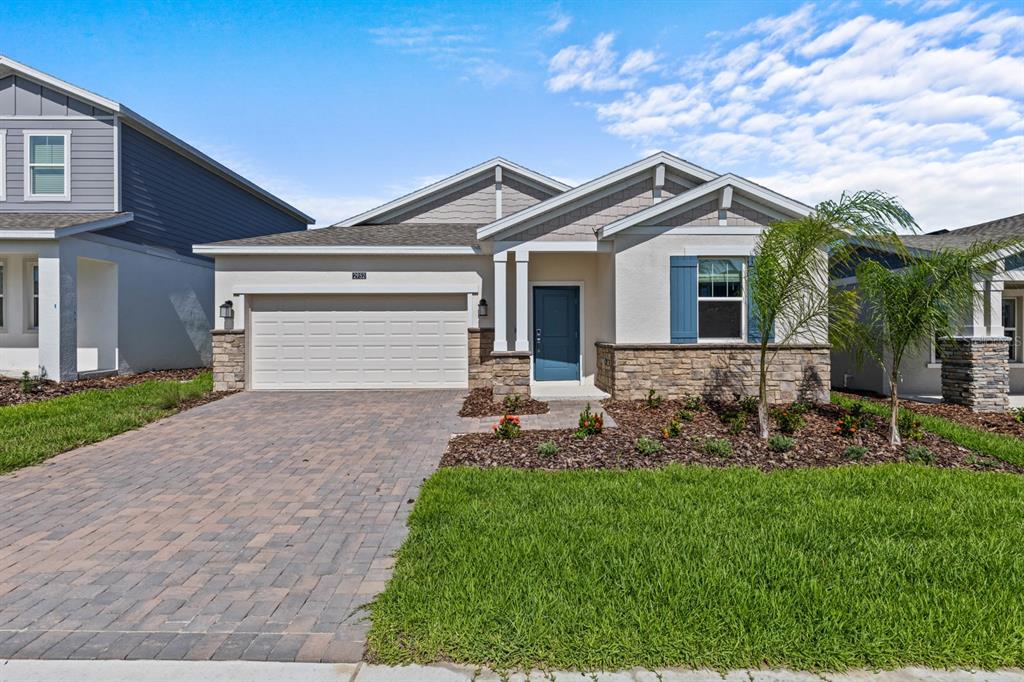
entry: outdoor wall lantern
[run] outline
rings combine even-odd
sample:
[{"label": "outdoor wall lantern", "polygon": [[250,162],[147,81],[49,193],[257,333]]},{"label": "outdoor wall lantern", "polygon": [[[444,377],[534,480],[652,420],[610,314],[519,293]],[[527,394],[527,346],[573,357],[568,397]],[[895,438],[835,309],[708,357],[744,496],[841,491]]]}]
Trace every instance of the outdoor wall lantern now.
[{"label": "outdoor wall lantern", "polygon": [[478,313],[479,317],[486,317],[488,314],[488,304],[486,300],[482,297],[478,305]]},{"label": "outdoor wall lantern", "polygon": [[226,300],[219,308],[219,314],[221,318],[225,320],[229,320],[233,318],[233,304],[231,300]]}]

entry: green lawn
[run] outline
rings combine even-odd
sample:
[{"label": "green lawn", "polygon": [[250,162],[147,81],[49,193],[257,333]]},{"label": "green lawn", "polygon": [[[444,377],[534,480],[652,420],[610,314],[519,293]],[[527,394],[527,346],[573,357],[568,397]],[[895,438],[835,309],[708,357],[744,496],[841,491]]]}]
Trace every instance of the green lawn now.
[{"label": "green lawn", "polygon": [[760,472],[753,470],[670,466],[659,470],[550,472],[462,468],[441,469],[428,480],[410,518],[411,533],[400,551],[393,579],[371,607],[370,656],[386,663],[445,660],[494,666],[599,669],[675,666],[715,668],[785,666],[799,669],[888,668],[911,664],[981,668],[1024,665],[1024,478],[1015,475],[947,470],[900,464]]},{"label": "green lawn", "polygon": [[44,401],[0,407],[0,473],[37,463],[61,452],[83,445],[100,441],[122,432],[136,428],[177,411],[179,401],[196,397],[212,390],[212,376],[207,372],[184,384],[175,381],[157,380],[110,390],[92,390]]},{"label": "green lawn", "polygon": [[[1024,441],[1011,435],[989,432],[960,424],[950,419],[914,412],[921,423],[923,429],[976,452],[993,456],[1007,462],[1024,466]],[[888,419],[890,413],[888,405],[870,400],[860,400],[869,412]],[[846,395],[832,393],[832,403],[848,408],[859,400]],[[902,403],[901,411],[913,411],[905,407],[906,403]]]}]

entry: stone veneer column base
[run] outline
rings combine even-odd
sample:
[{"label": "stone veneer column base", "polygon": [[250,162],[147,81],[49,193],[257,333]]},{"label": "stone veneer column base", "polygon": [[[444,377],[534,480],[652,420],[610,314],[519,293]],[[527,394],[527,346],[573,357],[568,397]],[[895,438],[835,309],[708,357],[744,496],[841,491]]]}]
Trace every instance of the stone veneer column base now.
[{"label": "stone veneer column base", "polygon": [[[596,385],[617,400],[643,399],[652,388],[667,399],[677,399],[692,395],[723,400],[758,394],[759,360],[759,347],[751,344],[624,344],[598,343]],[[769,402],[787,403],[799,400],[824,403],[829,401],[830,371],[830,348],[826,345],[794,345],[779,348],[769,368],[768,381]]]},{"label": "stone veneer column base", "polygon": [[530,352],[511,352],[491,353],[493,371],[492,383],[494,398],[501,401],[505,396],[514,394],[528,396],[530,392]]},{"label": "stone veneer column base", "polygon": [[246,364],[246,346],[244,330],[212,330],[213,376],[214,391],[241,390],[245,388]]},{"label": "stone veneer column base", "polygon": [[494,371],[494,364],[491,356],[493,348],[494,336],[494,329],[469,328],[468,333],[468,339],[469,351],[468,355],[469,371],[469,389],[489,388],[493,385]]},{"label": "stone veneer column base", "polygon": [[946,402],[968,406],[974,412],[1005,412],[1009,406],[1009,376],[1008,349],[1009,339],[1005,337],[956,337],[940,341],[942,398]]}]

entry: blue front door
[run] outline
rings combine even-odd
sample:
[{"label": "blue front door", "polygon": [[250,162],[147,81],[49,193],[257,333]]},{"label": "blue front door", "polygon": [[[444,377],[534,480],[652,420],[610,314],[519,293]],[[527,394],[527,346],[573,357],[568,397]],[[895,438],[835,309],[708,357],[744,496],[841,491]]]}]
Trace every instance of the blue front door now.
[{"label": "blue front door", "polygon": [[534,377],[537,381],[573,380],[580,379],[579,288],[571,286],[538,286],[533,289],[533,335]]}]

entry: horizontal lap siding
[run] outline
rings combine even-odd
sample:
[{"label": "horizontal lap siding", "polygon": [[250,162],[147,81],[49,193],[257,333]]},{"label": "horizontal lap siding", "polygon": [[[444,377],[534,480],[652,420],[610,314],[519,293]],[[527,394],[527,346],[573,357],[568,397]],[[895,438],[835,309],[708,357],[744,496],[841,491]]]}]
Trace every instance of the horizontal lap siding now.
[{"label": "horizontal lap siding", "polygon": [[121,127],[122,198],[123,210],[134,212],[135,220],[128,225],[107,230],[104,234],[129,241],[168,247],[182,254],[190,254],[194,244],[306,229],[305,224],[218,175],[202,167],[127,125]]}]

